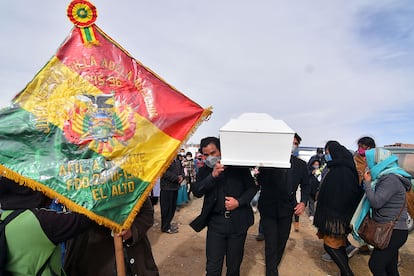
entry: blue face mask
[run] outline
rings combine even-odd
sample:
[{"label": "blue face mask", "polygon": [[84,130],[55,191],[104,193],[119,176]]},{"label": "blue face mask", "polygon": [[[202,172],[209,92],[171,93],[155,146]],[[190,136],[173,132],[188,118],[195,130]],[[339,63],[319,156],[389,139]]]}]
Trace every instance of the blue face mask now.
[{"label": "blue face mask", "polygon": [[298,146],[294,145],[293,144],[291,151],[291,153],[292,155],[297,157],[299,154],[299,150]]},{"label": "blue face mask", "polygon": [[332,158],[330,154],[325,154],[324,157],[327,162],[330,161],[332,161]]}]

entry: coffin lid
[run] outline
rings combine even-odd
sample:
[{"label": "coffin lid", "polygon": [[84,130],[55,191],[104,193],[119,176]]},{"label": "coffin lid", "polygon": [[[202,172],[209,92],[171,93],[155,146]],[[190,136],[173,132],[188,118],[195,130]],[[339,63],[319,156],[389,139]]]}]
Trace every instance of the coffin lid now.
[{"label": "coffin lid", "polygon": [[220,127],[220,132],[224,131],[233,132],[231,131],[240,132],[242,131],[247,132],[274,133],[295,133],[283,120],[277,120],[268,114],[264,113],[244,113],[235,119],[232,119],[228,122],[221,128]]}]

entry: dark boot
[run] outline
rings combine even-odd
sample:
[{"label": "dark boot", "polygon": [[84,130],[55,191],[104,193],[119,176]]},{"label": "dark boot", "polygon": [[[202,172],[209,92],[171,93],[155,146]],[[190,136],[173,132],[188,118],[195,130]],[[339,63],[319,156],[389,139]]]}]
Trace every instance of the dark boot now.
[{"label": "dark boot", "polygon": [[341,276],[352,276],[354,275],[348,263],[348,257],[344,246],[341,247],[337,249],[332,248],[324,244],[324,248],[328,254],[329,254],[340,270],[341,272]]}]

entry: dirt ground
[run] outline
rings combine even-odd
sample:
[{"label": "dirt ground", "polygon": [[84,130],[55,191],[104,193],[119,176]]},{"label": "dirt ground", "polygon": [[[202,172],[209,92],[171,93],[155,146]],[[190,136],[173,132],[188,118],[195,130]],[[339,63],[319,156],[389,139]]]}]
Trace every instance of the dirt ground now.
[{"label": "dirt ground", "polygon": [[[197,234],[188,224],[199,214],[203,199],[193,199],[190,203],[181,208],[175,215],[174,220],[179,226],[179,233],[175,234],[160,233],[160,218],[159,203],[155,207],[155,223],[149,233],[155,259],[159,268],[161,276],[180,276],[185,275],[198,276],[205,275],[205,245],[206,229]],[[315,230],[305,213],[300,220],[300,232],[292,231],[287,244],[284,257],[279,267],[279,275],[288,276],[306,275],[313,276],[339,275],[339,271],[333,262],[323,262],[320,257],[324,252],[321,241],[316,238]],[[241,276],[252,276],[265,275],[264,248],[264,241],[259,242],[254,239],[258,229],[259,213],[255,213],[255,224],[249,229],[245,247],[245,252],[241,270]],[[407,243],[399,250],[402,260],[399,270],[401,276],[414,275],[414,232],[409,235]],[[368,266],[369,253],[359,253],[350,259],[350,265],[354,272],[355,276],[364,276],[371,275]]]}]

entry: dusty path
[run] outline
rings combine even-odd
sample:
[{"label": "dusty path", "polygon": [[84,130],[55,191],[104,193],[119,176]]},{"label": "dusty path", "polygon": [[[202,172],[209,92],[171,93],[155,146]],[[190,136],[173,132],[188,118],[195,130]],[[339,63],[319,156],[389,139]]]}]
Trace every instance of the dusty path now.
[{"label": "dusty path", "polygon": [[[174,220],[179,226],[179,233],[175,234],[160,233],[160,220],[159,205],[155,205],[155,223],[149,234],[153,249],[154,256],[159,268],[161,276],[179,276],[186,275],[197,276],[205,275],[205,243],[206,229],[198,234],[188,226],[189,222],[198,215],[203,199],[195,199],[175,214]],[[300,223],[300,232],[292,231],[287,244],[284,258],[279,268],[280,276],[296,276],[300,275],[313,276],[339,275],[339,271],[335,264],[322,261],[320,257],[323,253],[322,242],[315,237],[315,230],[309,221],[307,215],[302,215]],[[245,254],[241,270],[241,276],[255,276],[264,275],[264,242],[255,241],[259,216],[258,212],[255,216],[255,224],[249,230],[245,248]],[[399,270],[401,276],[407,276],[414,275],[414,232],[409,235],[409,239],[400,251],[402,260]],[[350,260],[350,264],[356,276],[364,276],[371,275],[367,264],[370,255],[361,253],[356,255]]]}]

